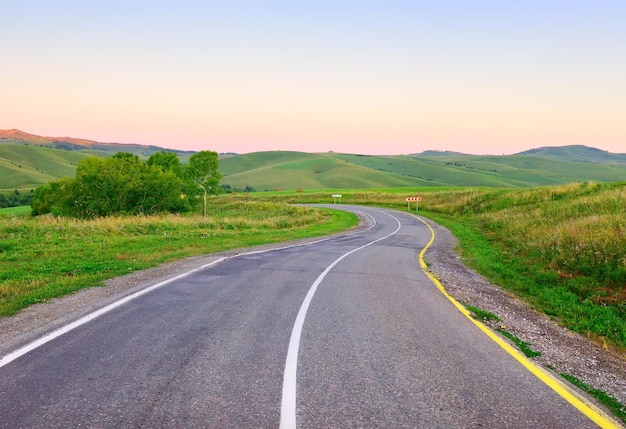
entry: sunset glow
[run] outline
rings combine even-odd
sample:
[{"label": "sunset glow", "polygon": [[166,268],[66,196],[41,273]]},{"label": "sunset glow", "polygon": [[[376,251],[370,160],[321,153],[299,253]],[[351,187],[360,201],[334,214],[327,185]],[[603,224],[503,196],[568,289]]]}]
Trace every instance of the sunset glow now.
[{"label": "sunset glow", "polygon": [[245,153],[266,150],[327,151],[374,154],[405,154],[431,150],[447,150],[478,154],[509,154],[537,147],[581,144],[619,153],[626,153],[626,57],[622,54],[626,41],[626,1],[551,1],[501,2],[495,1],[385,2],[373,1],[255,2],[251,1],[109,2],[59,1],[24,1],[3,4],[2,47],[0,129],[16,129],[44,136],[71,136],[106,142],[149,144],[179,149]]}]

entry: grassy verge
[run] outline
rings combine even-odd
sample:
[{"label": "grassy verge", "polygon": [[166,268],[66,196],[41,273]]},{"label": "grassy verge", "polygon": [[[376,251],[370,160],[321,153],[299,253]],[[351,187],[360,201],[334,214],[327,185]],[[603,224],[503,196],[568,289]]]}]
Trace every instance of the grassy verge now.
[{"label": "grassy verge", "polygon": [[[449,228],[460,241],[460,251],[465,262],[493,282],[514,293],[567,328],[591,337],[604,346],[626,350],[626,183],[585,183],[518,190],[462,188],[430,190],[404,189],[387,189],[375,191],[341,190],[343,203],[382,206],[407,211],[406,197],[421,193],[420,213]],[[264,195],[260,198],[292,202],[333,202],[329,191],[313,193]],[[411,204],[411,211],[415,212],[415,205]]]},{"label": "grassy verge", "polygon": [[[214,200],[213,222],[194,220],[184,231],[195,231],[183,239],[184,233],[175,228],[171,233],[166,221],[158,221],[152,226],[142,225],[141,219],[132,219],[121,229],[128,232],[140,228],[157,231],[161,236],[138,231],[133,235],[121,235],[120,241],[128,240],[113,257],[138,264],[144,259],[153,264],[195,253],[185,249],[195,248],[196,254],[272,241],[286,240],[309,234],[332,232],[330,219],[321,219],[321,231],[315,231],[319,221],[302,221],[307,225],[298,225],[299,213],[275,222],[273,211],[262,207],[300,203],[333,203],[332,194],[342,194],[342,203],[388,207],[407,211],[406,197],[421,193],[420,213],[450,229],[460,242],[460,250],[465,262],[492,281],[511,291],[568,328],[591,337],[607,347],[615,347],[623,351],[626,345],[626,183],[566,185],[522,190],[458,188],[420,191],[414,188],[367,190],[334,190],[310,192],[266,192],[223,196]],[[33,252],[31,259],[53,258],[49,240],[59,236],[59,232],[35,229],[40,248],[35,243],[23,253]],[[113,240],[99,232],[88,243],[87,232],[81,242],[72,250],[77,254],[88,251],[96,242],[108,248]],[[0,264],[7,261],[7,249],[16,245],[0,236]],[[6,278],[0,278],[0,301],[14,293],[5,289]],[[230,220],[249,216],[257,211],[256,225]],[[142,249],[157,249],[164,257],[142,255]],[[68,277],[77,275],[70,265],[65,271]],[[20,220],[0,217],[3,225]],[[101,269],[115,270],[108,264]],[[118,232],[109,232],[114,238]],[[68,226],[54,226],[62,229]]]},{"label": "grassy verge", "polygon": [[70,293],[82,288],[101,285],[104,280],[181,258],[264,244],[329,234],[353,227],[358,221],[356,216],[343,212],[315,210],[283,204],[232,200],[224,197],[213,199],[209,216],[185,216],[117,217],[86,221],[63,218],[19,216],[0,217],[0,316],[10,315],[32,304]]},{"label": "grassy verge", "polygon": [[624,423],[626,424],[626,405],[621,404],[620,402],[605,392],[594,388],[586,384],[577,378],[565,373],[559,373],[559,375],[575,386],[582,390],[594,398],[600,403],[606,407],[617,417]]}]

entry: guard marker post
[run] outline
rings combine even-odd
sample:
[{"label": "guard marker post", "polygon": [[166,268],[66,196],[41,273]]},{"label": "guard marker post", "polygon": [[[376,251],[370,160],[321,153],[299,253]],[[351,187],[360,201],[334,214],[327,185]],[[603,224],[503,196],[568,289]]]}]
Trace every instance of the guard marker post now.
[{"label": "guard marker post", "polygon": [[416,203],[416,211],[418,211],[419,200],[420,201],[421,201],[421,197],[419,196],[415,197],[408,197],[406,198],[407,204],[407,210],[410,210],[410,205],[412,201],[415,201]]}]

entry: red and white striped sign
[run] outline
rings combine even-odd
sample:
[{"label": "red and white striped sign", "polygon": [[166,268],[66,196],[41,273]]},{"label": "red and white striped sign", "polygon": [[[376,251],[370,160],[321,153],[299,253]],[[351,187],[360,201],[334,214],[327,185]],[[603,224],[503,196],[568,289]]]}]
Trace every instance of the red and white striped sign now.
[{"label": "red and white striped sign", "polygon": [[414,201],[418,202],[421,201],[421,197],[407,197],[406,200],[407,202]]}]

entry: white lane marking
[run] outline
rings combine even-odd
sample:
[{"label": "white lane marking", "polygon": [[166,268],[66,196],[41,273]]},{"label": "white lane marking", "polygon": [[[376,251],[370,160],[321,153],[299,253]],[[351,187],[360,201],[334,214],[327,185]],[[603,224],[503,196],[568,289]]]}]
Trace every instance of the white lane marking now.
[{"label": "white lane marking", "polygon": [[[397,218],[388,213],[384,212],[383,213],[395,219],[398,224],[396,230],[389,234],[350,251],[342,255],[327,267],[317,278],[310,288],[299,310],[293,327],[288,349],[285,366],[282,395],[280,429],[296,429],[296,397],[297,375],[297,363],[299,347],[303,326],[309,306],[318,287],[328,273],[342,260],[348,256],[360,250],[396,234],[401,228],[401,223]],[[368,214],[373,221],[375,225],[375,219]]]},{"label": "white lane marking", "polygon": [[[306,243],[289,245],[276,248],[250,251],[229,256],[222,257],[216,260],[176,276],[172,277],[136,292],[84,316],[81,318],[45,335],[34,341],[0,358],[0,368],[45,344],[91,321],[132,300],[175,281],[183,278],[226,260],[235,258],[241,256],[264,253],[298,247],[308,246],[332,239],[334,237],[330,237]],[[367,231],[375,226],[373,224]],[[359,213],[366,214],[357,210]]]},{"label": "white lane marking", "polygon": [[228,257],[223,257],[216,260],[176,276],[160,282],[125,297],[89,314],[50,333],[9,354],[6,355],[0,359],[0,367],[4,366],[16,359],[68,332],[136,298],[152,291],[165,285],[208,267],[230,258]]}]

